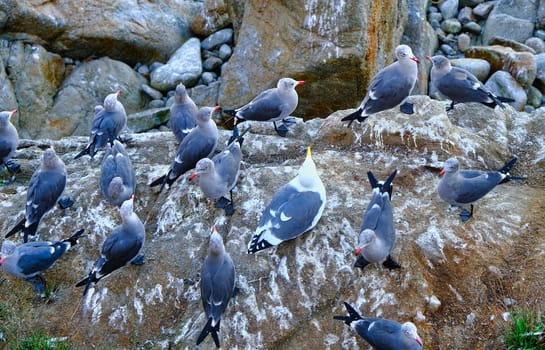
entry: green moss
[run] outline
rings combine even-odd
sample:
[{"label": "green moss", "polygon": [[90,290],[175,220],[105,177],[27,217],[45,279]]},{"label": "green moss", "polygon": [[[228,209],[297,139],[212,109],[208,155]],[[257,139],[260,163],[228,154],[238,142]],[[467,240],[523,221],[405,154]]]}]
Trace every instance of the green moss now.
[{"label": "green moss", "polygon": [[39,331],[36,331],[28,337],[22,340],[20,344],[13,349],[18,350],[67,350],[71,348],[62,340],[54,339],[44,334]]},{"label": "green moss", "polygon": [[503,340],[508,350],[540,350],[545,349],[545,334],[544,336],[545,326],[541,314],[537,314],[532,311],[524,310],[510,312],[512,323],[506,330]]}]

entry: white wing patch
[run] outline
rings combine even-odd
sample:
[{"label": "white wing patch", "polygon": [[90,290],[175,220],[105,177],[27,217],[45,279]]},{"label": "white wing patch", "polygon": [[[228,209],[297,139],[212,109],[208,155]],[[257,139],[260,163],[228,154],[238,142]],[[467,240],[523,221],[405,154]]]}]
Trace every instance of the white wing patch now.
[{"label": "white wing patch", "polygon": [[293,218],[286,215],[282,212],[280,215],[280,220],[284,222],[287,221],[291,220]]}]

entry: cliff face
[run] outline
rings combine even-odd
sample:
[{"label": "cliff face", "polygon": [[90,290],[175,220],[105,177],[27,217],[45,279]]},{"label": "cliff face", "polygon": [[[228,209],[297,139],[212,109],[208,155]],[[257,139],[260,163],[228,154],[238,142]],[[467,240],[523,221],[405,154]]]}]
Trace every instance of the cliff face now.
[{"label": "cliff face", "polygon": [[[120,221],[117,210],[103,201],[98,185],[100,154],[94,163],[85,158],[74,161],[73,157],[87,139],[75,136],[58,141],[23,141],[17,155],[23,170],[15,183],[1,188],[0,231],[7,232],[23,215],[27,181],[46,145],[53,144],[67,165],[69,179],[65,194],[75,199],[75,206],[63,213],[57,208],[44,219],[39,230],[41,240],[62,239],[80,227],[87,231],[78,245],[45,274],[53,295],[41,300],[28,282],[5,275],[0,285],[2,317],[1,331],[11,345],[34,330],[41,330],[53,337],[65,337],[74,348],[192,348],[206,320],[200,303],[200,268],[205,256],[211,227],[216,224],[237,267],[239,292],[228,307],[221,324],[220,339],[224,348],[366,348],[366,344],[332,315],[343,314],[343,300],[355,305],[362,314],[415,322],[427,348],[491,349],[501,348],[502,314],[515,305],[540,305],[544,298],[540,263],[544,252],[542,143],[537,135],[545,120],[541,109],[531,115],[479,106],[459,106],[447,116],[441,103],[422,96],[414,96],[416,114],[408,117],[394,110],[371,116],[365,124],[343,129],[340,119],[351,111],[341,111],[323,119],[297,123],[288,139],[276,136],[271,125],[254,124],[243,146],[244,164],[234,195],[236,214],[227,218],[185,176],[160,195],[146,185],[166,171],[177,148],[170,132],[135,134],[126,146],[138,178],[135,210],[146,226],[145,266],[128,266],[96,285],[84,299],[74,284],[87,273],[98,256],[102,241]],[[253,255],[246,254],[247,244],[275,190],[296,175],[308,145],[312,146],[313,156],[327,191],[327,206],[316,228],[294,240]],[[371,194],[365,173],[370,169],[382,180],[394,169],[399,169],[392,199],[397,240],[393,255],[403,268],[393,271],[372,264],[361,271],[353,267],[359,227]],[[435,191],[442,161],[456,155],[464,168],[497,169],[515,153],[520,159],[512,173],[530,177],[527,181],[501,185],[476,204],[474,218],[462,225],[457,210],[440,201]],[[222,130],[220,151],[229,133]],[[200,347],[215,348],[209,338]]]}]

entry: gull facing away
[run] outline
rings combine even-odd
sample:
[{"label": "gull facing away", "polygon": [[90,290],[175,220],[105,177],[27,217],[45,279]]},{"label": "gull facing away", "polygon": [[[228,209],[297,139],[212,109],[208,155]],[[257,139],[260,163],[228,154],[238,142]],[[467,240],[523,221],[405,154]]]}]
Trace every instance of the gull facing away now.
[{"label": "gull facing away", "polygon": [[121,268],[130,263],[136,265],[140,265],[144,264],[144,258],[142,251],[145,240],[145,230],[144,226],[138,217],[133,211],[134,196],[122,203],[119,212],[121,217],[122,223],[114,229],[104,242],[101,249],[101,254],[87,277],[77,283],[75,287],[85,286],[83,295],[86,295],[91,285],[96,283],[116,270]]},{"label": "gull facing away", "polygon": [[175,91],[174,102],[170,108],[170,113],[169,126],[176,138],[178,142],[182,142],[185,137],[190,133],[192,129],[196,127],[196,117],[198,109],[193,100],[188,95],[185,87],[183,83],[179,83],[176,87]]},{"label": "gull facing away", "polygon": [[42,274],[46,270],[50,268],[59,258],[73,246],[77,244],[79,237],[83,234],[84,229],[78,231],[70,237],[61,241],[57,241],[52,243],[41,241],[25,243],[18,246],[13,242],[9,240],[5,240],[2,244],[2,256],[0,259],[0,263],[3,267],[5,272],[20,278],[23,278],[34,284],[36,290],[43,298],[45,295],[46,282]]},{"label": "gull facing away", "polygon": [[[31,177],[27,191],[25,217],[21,220],[6,234],[6,238],[22,230],[24,234],[24,241],[26,244],[29,235],[35,235],[39,224],[45,214],[51,210],[59,200],[65,188],[67,176],[66,168],[64,162],[58,157],[53,148],[48,148],[43,153],[40,166],[36,170]],[[61,200],[59,204],[63,209],[68,207],[72,204],[70,198],[65,201]]]},{"label": "gull facing away", "polygon": [[108,143],[112,146],[114,140],[119,138],[120,133],[126,128],[127,116],[124,107],[117,99],[121,92],[119,89],[117,92],[107,95],[104,101],[103,107],[99,106],[95,106],[95,115],[91,125],[91,133],[87,147],[75,156],[74,159],[78,159],[84,155],[89,155],[93,159],[97,151],[102,148]]},{"label": "gull facing away", "polygon": [[347,316],[334,316],[334,319],[343,321],[354,330],[376,350],[419,350],[423,349],[423,344],[422,340],[418,334],[416,326],[411,322],[406,322],[401,324],[396,321],[382,318],[377,318],[363,317],[350,305],[346,302],[344,302],[345,307],[349,315]]},{"label": "gull facing away", "polygon": [[19,142],[18,132],[10,120],[17,111],[16,109],[11,111],[4,111],[0,112],[0,168],[3,164],[10,175],[10,182],[15,181],[15,174],[20,170],[20,165],[12,159],[13,156],[18,146]]},{"label": "gull facing away", "polygon": [[184,139],[179,145],[176,156],[167,173],[152,182],[149,187],[161,185],[159,192],[161,192],[167,183],[170,187],[182,174],[194,168],[199,160],[212,156],[216,148],[219,136],[217,127],[211,116],[220,109],[219,105],[214,107],[203,107],[199,109],[196,120],[197,125]]},{"label": "gull facing away", "polygon": [[[190,176],[190,181],[199,175],[199,186],[204,194],[208,197],[216,200],[216,208],[223,208],[226,215],[234,215],[234,205],[233,201],[232,190],[236,184],[240,171],[240,165],[242,158],[241,147],[244,139],[243,136],[248,132],[250,128],[246,129],[240,136],[238,133],[238,126],[235,125],[233,132],[232,140],[226,150],[214,156],[212,159],[204,158],[198,161],[195,168],[195,172]],[[227,198],[228,192],[230,199]]]},{"label": "gull facing away", "polygon": [[230,256],[225,250],[222,238],[214,226],[210,239],[208,253],[201,271],[201,298],[204,310],[208,321],[199,336],[196,344],[198,345],[206,338],[208,334],[211,334],[217,348],[219,348],[220,344],[218,335],[221,317],[225,311],[230,299],[234,296],[236,288],[235,287],[236,274],[234,265]]},{"label": "gull facing away", "polygon": [[356,120],[361,123],[369,116],[376,113],[393,108],[401,104],[401,111],[407,114],[414,114],[412,105],[404,102],[411,93],[417,80],[418,72],[418,68],[417,63],[420,61],[414,55],[410,47],[406,45],[400,45],[396,47],[395,54],[397,61],[379,71],[372,79],[367,93],[364,99],[356,111],[342,119],[342,121],[349,121],[347,126],[350,127],[353,121]]},{"label": "gull facing away", "polygon": [[513,180],[520,180],[525,178],[510,175],[509,172],[519,158],[515,157],[497,171],[463,170],[459,170],[459,161],[455,158],[451,158],[445,161],[443,170],[441,172],[442,177],[438,184],[437,191],[441,199],[454,206],[463,207],[470,204],[470,211],[463,209],[460,215],[463,222],[467,221],[472,217],[474,207],[473,203],[483,197],[498,185]]},{"label": "gull facing away", "polygon": [[[253,121],[268,122],[272,122],[276,131],[280,136],[285,137],[289,130],[288,126],[294,122],[289,117],[295,110],[298,104],[298,95],[295,89],[298,86],[304,84],[304,81],[299,81],[289,78],[281,78],[278,82],[276,88],[268,89],[262,92],[247,104],[239,108],[232,110],[224,109],[223,112],[235,118],[235,123],[249,120]],[[277,126],[276,122],[282,120],[282,125]]]},{"label": "gull facing away", "polygon": [[310,146],[308,147],[306,158],[299,170],[298,175],[278,190],[274,195],[264,212],[257,228],[248,245],[248,253],[253,253],[279,244],[285,241],[293,239],[313,228],[321,218],[326,202],[326,195],[325,188],[317,172],[316,167],[312,159]]},{"label": "gull facing away", "polygon": [[136,180],[133,167],[129,157],[123,145],[118,140],[114,140],[113,146],[106,145],[106,151],[102,162],[101,169],[100,185],[101,191],[105,199],[110,203],[114,205],[119,206],[126,200],[131,198],[134,193],[136,186]]},{"label": "gull facing away", "polygon": [[356,253],[358,257],[354,266],[362,269],[370,263],[381,263],[386,267],[390,269],[400,268],[401,266],[392,258],[390,254],[394,246],[396,238],[391,200],[392,183],[397,173],[396,169],[388,178],[385,182],[378,182],[371,171],[368,172],[368,178],[373,189],[372,198],[364,215],[362,224],[360,228],[359,243]]},{"label": "gull facing away", "polygon": [[514,102],[513,99],[494,95],[489,88],[484,85],[471,73],[464,69],[457,67],[452,67],[448,58],[440,55],[431,57],[426,55],[426,59],[431,61],[433,66],[430,74],[432,84],[445,96],[451,100],[451,104],[447,110],[453,109],[455,104],[461,102],[478,102],[494,109],[496,105],[505,110],[505,105],[501,102]]}]

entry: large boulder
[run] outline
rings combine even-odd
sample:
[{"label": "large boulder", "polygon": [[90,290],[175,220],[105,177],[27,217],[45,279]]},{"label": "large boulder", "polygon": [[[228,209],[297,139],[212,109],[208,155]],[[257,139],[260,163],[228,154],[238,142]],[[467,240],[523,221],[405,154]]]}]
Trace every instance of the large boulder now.
[{"label": "large boulder", "polygon": [[22,35],[43,44],[47,50],[76,59],[83,59],[89,57],[100,57],[105,55],[132,64],[139,62],[149,63],[155,60],[165,60],[186,40],[191,36],[190,25],[192,18],[202,8],[202,3],[191,1],[164,0],[149,2],[128,2],[111,0],[101,1],[77,1],[39,2],[28,0],[2,0],[0,4],[0,11],[9,14],[2,30],[4,36],[18,37]]},{"label": "large boulder", "polygon": [[[264,89],[274,87],[280,78],[288,76],[311,82],[299,88],[299,105],[294,114],[303,118],[324,117],[336,110],[356,106],[361,102],[371,79],[379,69],[394,61],[394,49],[399,44],[407,15],[407,5],[405,1],[400,2],[391,0],[378,2],[369,0],[345,2],[338,6],[322,6],[290,1],[277,0],[269,2],[266,7],[259,1],[248,1],[244,3],[243,17],[240,26],[234,21],[236,45],[232,56],[224,68],[220,90],[220,104],[228,108],[240,106],[248,102]],[[232,11],[240,14],[240,7],[235,2]]]},{"label": "large boulder", "polygon": [[[244,165],[234,195],[236,213],[228,219],[184,176],[159,195],[147,186],[152,180],[166,172],[177,148],[171,132],[135,134],[126,147],[136,170],[137,182],[135,210],[146,226],[145,266],[128,266],[92,288],[84,299],[73,285],[91,269],[104,239],[120,221],[118,209],[104,202],[98,186],[99,166],[82,159],[74,162],[72,158],[85,144],[86,137],[71,137],[58,142],[24,140],[16,155],[25,176],[0,191],[3,213],[0,217],[0,231],[7,232],[23,215],[28,174],[33,171],[44,148],[52,143],[69,168],[66,193],[75,200],[74,207],[63,212],[57,209],[43,219],[39,239],[63,239],[79,228],[87,230],[80,243],[45,274],[51,295],[43,301],[28,282],[6,275],[0,286],[2,312],[6,316],[1,329],[8,348],[36,330],[67,341],[72,348],[134,348],[136,343],[152,349],[193,348],[197,337],[206,322],[199,295],[200,269],[206,253],[210,229],[215,223],[237,268],[239,293],[229,305],[221,323],[220,338],[224,348],[322,348],[326,344],[333,348],[367,346],[351,329],[331,316],[345,313],[342,302],[348,301],[364,314],[415,322],[427,348],[502,348],[501,331],[506,297],[518,304],[526,302],[528,294],[540,301],[545,295],[540,277],[542,266],[539,257],[545,246],[542,212],[545,178],[535,163],[543,164],[541,133],[545,123],[545,114],[539,110],[531,115],[474,104],[460,104],[447,115],[443,103],[424,96],[414,96],[415,114],[409,117],[393,110],[369,117],[363,126],[344,127],[339,119],[351,111],[341,111],[326,118],[301,123],[287,139],[253,129],[247,134],[243,149]],[[296,175],[309,143],[328,196],[325,212],[315,229],[276,248],[253,255],[246,254],[247,245],[264,208],[276,189]],[[382,180],[394,169],[399,169],[392,198],[397,239],[393,254],[403,267],[393,272],[373,264],[360,271],[353,267],[358,228],[371,194],[365,172],[371,170]],[[473,220],[462,225],[456,210],[440,200],[435,191],[442,161],[456,155],[464,168],[497,169],[514,154],[520,155],[519,163],[511,170],[513,175],[528,175],[533,186],[512,182],[500,186],[476,204]],[[221,129],[219,145],[224,145],[230,133]],[[211,349],[214,343],[208,338],[202,346]]]}]

